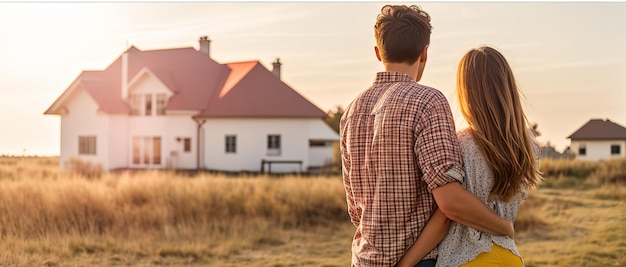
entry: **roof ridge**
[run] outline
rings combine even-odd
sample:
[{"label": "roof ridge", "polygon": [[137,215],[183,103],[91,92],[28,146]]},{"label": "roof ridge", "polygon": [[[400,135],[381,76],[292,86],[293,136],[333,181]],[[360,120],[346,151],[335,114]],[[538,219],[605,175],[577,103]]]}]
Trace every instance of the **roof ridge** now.
[{"label": "roof ridge", "polygon": [[138,51],[145,52],[152,52],[161,51],[176,50],[193,49],[191,50],[197,51],[194,47],[190,46],[185,46],[187,47],[183,47],[165,48],[154,49],[144,50],[140,50]]},{"label": "roof ridge", "polygon": [[260,65],[260,61],[257,59],[258,60],[254,60],[242,61],[230,62],[224,63],[225,65],[236,64],[253,63],[259,63]]}]

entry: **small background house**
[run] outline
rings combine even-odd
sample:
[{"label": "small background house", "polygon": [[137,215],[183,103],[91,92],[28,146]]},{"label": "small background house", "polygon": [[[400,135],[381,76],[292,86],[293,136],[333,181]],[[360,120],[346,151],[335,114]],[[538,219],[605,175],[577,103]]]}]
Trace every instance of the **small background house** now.
[{"label": "small background house", "polygon": [[568,137],[571,141],[570,149],[570,153],[575,154],[577,159],[593,161],[604,160],[616,158],[622,158],[626,157],[626,128],[616,123],[609,120],[596,119],[592,119]]},{"label": "small background house", "polygon": [[74,158],[100,165],[105,170],[132,168],[149,168],[198,169],[228,171],[249,171],[300,172],[320,167],[333,162],[333,143],[339,139],[338,134],[324,122],[325,113],[281,80],[281,62],[277,59],[271,72],[256,60],[221,64],[210,57],[210,40],[205,36],[199,39],[199,50],[189,47],[143,51],[133,46],[126,50],[104,70],[82,72],[44,114],[61,115],[61,167],[66,168],[69,160]]}]

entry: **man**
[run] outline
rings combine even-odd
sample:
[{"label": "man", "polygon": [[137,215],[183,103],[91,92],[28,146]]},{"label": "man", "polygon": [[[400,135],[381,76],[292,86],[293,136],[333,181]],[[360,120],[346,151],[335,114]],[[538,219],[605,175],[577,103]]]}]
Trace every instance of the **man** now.
[{"label": "man", "polygon": [[[417,6],[385,6],[381,10],[374,27],[376,41],[375,54],[385,67],[385,72],[377,73],[374,84],[362,93],[349,105],[341,119],[340,129],[343,175],[349,213],[352,223],[357,227],[352,246],[352,266],[393,266],[418,237],[424,226],[437,206],[450,219],[485,232],[513,236],[513,225],[495,214],[479,200],[460,186],[464,177],[459,146],[449,105],[442,93],[435,89],[417,83],[421,78],[426,62],[431,30],[429,15]],[[433,266],[438,252],[433,250],[416,266]]]}]

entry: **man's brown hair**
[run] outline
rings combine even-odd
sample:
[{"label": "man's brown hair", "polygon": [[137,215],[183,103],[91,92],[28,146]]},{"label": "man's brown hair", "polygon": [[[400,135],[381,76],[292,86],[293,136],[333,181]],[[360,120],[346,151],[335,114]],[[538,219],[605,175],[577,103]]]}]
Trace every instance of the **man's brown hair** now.
[{"label": "man's brown hair", "polygon": [[410,65],[416,62],[424,48],[429,44],[432,27],[430,23],[430,16],[418,6],[414,5],[409,6],[401,5],[385,5],[378,16],[374,27],[375,37],[380,56],[383,62],[394,63],[406,63]]}]

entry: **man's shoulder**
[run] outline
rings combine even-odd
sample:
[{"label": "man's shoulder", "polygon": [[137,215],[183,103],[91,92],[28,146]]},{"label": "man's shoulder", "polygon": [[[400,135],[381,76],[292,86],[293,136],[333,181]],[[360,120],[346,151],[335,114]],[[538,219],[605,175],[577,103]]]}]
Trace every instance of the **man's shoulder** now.
[{"label": "man's shoulder", "polygon": [[418,82],[405,80],[403,81],[398,81],[383,83],[375,84],[363,92],[360,96],[368,95],[368,92],[380,92],[381,89],[387,92],[383,93],[388,97],[397,98],[404,98],[402,99],[411,98],[430,99],[435,98],[440,99],[445,99],[444,95],[437,89],[433,87],[417,83]]},{"label": "man's shoulder", "polygon": [[441,91],[433,87],[416,83],[416,85],[420,90],[421,93],[431,96],[435,98],[445,99],[445,97]]},{"label": "man's shoulder", "polygon": [[445,97],[441,91],[433,87],[414,82],[412,83],[405,83],[399,86],[399,90],[395,91],[397,95],[403,95],[404,98],[425,100],[426,102],[435,101],[447,101]]}]

